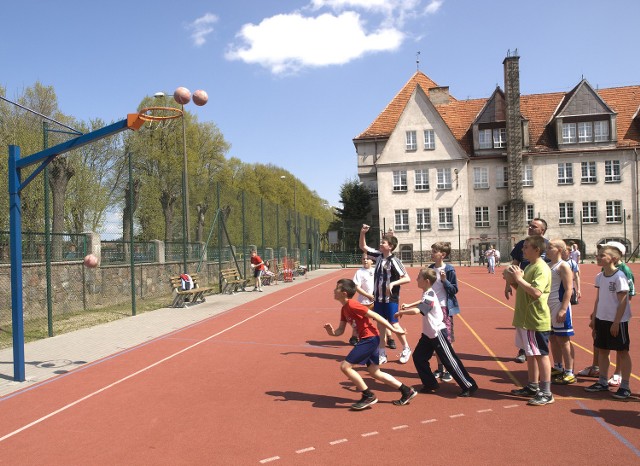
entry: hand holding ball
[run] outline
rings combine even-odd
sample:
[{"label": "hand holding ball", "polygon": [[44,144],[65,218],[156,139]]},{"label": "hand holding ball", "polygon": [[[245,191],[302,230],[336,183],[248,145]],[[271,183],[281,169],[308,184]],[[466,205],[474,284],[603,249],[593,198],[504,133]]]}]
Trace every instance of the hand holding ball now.
[{"label": "hand holding ball", "polygon": [[98,263],[98,259],[96,256],[92,254],[88,254],[84,259],[84,266],[89,268],[93,268],[97,267]]}]

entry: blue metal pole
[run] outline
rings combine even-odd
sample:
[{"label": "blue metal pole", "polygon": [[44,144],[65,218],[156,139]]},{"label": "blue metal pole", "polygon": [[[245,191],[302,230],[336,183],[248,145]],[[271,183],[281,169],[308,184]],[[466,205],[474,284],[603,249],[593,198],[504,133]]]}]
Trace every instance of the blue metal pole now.
[{"label": "blue metal pole", "polygon": [[17,163],[20,158],[20,147],[10,144],[8,164],[10,206],[10,240],[11,270],[12,329],[14,366],[14,381],[25,382],[24,326],[23,321],[23,296],[22,267],[23,263],[22,252],[22,236],[20,190],[20,173],[17,167]]}]

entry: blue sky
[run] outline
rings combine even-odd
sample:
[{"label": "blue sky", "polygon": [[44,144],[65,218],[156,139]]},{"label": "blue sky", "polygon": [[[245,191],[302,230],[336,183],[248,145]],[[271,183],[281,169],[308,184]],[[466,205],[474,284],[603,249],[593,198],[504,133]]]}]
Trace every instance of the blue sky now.
[{"label": "blue sky", "polygon": [[508,50],[519,49],[522,94],[568,91],[584,77],[595,87],[611,87],[640,84],[637,21],[640,16],[640,2],[633,0],[610,1],[578,0],[545,1],[482,0],[195,0],[187,1],[157,0],[96,2],[73,0],[48,1],[22,0],[3,3],[0,33],[0,82],[10,99],[38,81],[55,87],[61,111],[83,120],[101,118],[108,122],[121,119],[134,110],[144,96],[181,87],[207,90],[210,100],[205,107],[187,106],[201,120],[216,123],[232,146],[229,154],[248,162],[270,163],[284,167],[332,205],[338,205],[340,185],[358,173],[352,139],[368,127],[416,70],[416,55],[420,52],[420,69],[439,85],[449,85],[451,94],[459,99],[489,97],[497,84],[503,86],[502,62]]}]

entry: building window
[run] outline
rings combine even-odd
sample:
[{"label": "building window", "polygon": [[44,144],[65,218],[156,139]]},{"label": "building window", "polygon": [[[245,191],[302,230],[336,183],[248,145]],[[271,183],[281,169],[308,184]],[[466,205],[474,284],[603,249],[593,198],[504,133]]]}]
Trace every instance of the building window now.
[{"label": "building window", "polygon": [[582,223],[587,224],[594,224],[598,223],[597,212],[597,202],[593,201],[587,201],[582,203]]},{"label": "building window", "polygon": [[395,210],[395,222],[394,231],[409,231],[409,211],[406,209],[402,209],[400,210]]},{"label": "building window", "polygon": [[475,207],[475,227],[490,227],[489,218],[489,207]]},{"label": "building window", "polygon": [[532,204],[527,204],[526,207],[526,222],[528,223],[532,221],[535,217],[535,212],[534,205]]},{"label": "building window", "polygon": [[566,144],[571,143],[577,143],[576,123],[562,123],[562,142]]},{"label": "building window", "polygon": [[578,142],[582,143],[593,142],[593,129],[592,122],[581,122],[577,124],[578,136]]},{"label": "building window", "polygon": [[416,131],[406,131],[406,150],[409,151],[413,151],[417,150],[417,140]]},{"label": "building window", "polygon": [[524,186],[531,187],[534,185],[533,182],[533,170],[532,165],[524,165],[523,168],[523,176],[522,185]]},{"label": "building window", "polygon": [[452,185],[451,170],[450,168],[438,168],[437,171],[437,189],[441,190],[445,190],[452,189]]},{"label": "building window", "polygon": [[621,201],[606,201],[606,223],[622,223],[622,205]]},{"label": "building window", "polygon": [[587,162],[581,162],[581,183],[586,184],[597,183],[596,168],[596,161],[589,161]]},{"label": "building window", "polygon": [[482,149],[491,149],[492,147],[492,132],[489,128],[484,130],[479,130],[478,137],[479,135],[478,143],[479,141],[479,148]]},{"label": "building window", "polygon": [[497,207],[498,221],[498,226],[500,227],[504,227],[508,226],[508,218],[509,214],[507,205],[501,205]]},{"label": "building window", "polygon": [[438,211],[439,219],[439,223],[438,228],[442,229],[453,230],[453,212],[452,208],[439,208]]},{"label": "building window", "polygon": [[427,150],[431,150],[435,149],[435,137],[434,130],[432,129],[427,129],[429,130],[424,130],[424,149]]},{"label": "building window", "polygon": [[509,169],[508,167],[498,167],[496,171],[496,187],[499,188],[506,188],[508,187],[508,183]]},{"label": "building window", "polygon": [[415,170],[415,191],[428,191],[429,187],[428,170],[424,169]]},{"label": "building window", "polygon": [[496,148],[502,148],[506,147],[506,128],[497,128],[493,130],[493,147]]},{"label": "building window", "polygon": [[431,230],[431,209],[427,208],[422,209],[416,209],[417,229],[420,230]]},{"label": "building window", "polygon": [[407,171],[393,171],[393,192],[406,192],[408,188],[407,187]]},{"label": "building window", "polygon": [[605,120],[603,121],[598,121],[594,122],[594,126],[595,142],[609,141],[609,122]]},{"label": "building window", "polygon": [[620,164],[620,160],[606,160],[605,163],[605,182],[621,182]]},{"label": "building window", "polygon": [[558,163],[558,185],[564,185],[573,184],[572,163]]},{"label": "building window", "polygon": [[473,171],[474,177],[474,189],[489,189],[488,172],[488,168],[484,167],[474,167]]},{"label": "building window", "polygon": [[559,205],[559,224],[574,224],[574,207],[573,202],[560,202]]}]

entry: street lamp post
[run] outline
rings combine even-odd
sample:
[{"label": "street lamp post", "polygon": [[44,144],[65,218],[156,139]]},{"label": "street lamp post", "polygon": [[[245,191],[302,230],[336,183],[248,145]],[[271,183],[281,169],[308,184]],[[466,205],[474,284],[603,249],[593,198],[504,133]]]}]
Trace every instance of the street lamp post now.
[{"label": "street lamp post", "polygon": [[[182,116],[183,158],[182,185],[182,200],[183,216],[182,220],[183,254],[183,263],[184,273],[187,273],[188,250],[188,246],[191,242],[189,204],[188,167],[186,133],[186,127],[184,113],[184,105],[189,103],[191,99],[191,94],[188,89],[180,87],[173,93],[175,101],[181,106]],[[194,92],[193,99],[194,103],[199,106],[206,105],[208,98],[206,92],[198,90]],[[166,98],[167,94],[163,92],[158,92],[154,94],[154,98]]]}]

